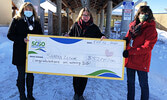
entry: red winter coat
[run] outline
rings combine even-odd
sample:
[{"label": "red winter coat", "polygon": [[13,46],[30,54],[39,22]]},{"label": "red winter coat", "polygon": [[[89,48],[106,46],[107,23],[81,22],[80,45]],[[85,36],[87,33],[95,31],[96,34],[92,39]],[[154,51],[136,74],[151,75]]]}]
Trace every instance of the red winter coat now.
[{"label": "red winter coat", "polygon": [[[128,44],[126,49],[129,51],[129,55],[128,58],[125,59],[125,65],[128,69],[129,68],[142,71],[149,72],[151,57],[151,52],[157,40],[157,33],[155,23],[155,21],[148,22],[146,21],[144,22],[143,23],[143,24],[141,28],[141,35],[140,35],[133,39],[133,43],[131,48],[129,44]],[[126,37],[128,37],[129,42],[131,38],[131,36],[129,32],[128,30]],[[135,24],[135,21],[134,21],[130,23],[129,27],[130,27]]]}]

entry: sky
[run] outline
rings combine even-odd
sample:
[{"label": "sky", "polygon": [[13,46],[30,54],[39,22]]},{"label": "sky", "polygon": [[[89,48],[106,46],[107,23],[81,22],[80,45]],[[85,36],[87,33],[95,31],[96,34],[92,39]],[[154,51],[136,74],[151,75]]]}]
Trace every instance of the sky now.
[{"label": "sky", "polygon": [[[166,12],[167,14],[167,11],[165,11],[165,8],[167,8],[167,0],[144,0],[142,1],[146,1],[148,6],[150,6],[151,10],[152,8],[153,13],[165,13]],[[139,0],[133,0],[135,2]]]}]

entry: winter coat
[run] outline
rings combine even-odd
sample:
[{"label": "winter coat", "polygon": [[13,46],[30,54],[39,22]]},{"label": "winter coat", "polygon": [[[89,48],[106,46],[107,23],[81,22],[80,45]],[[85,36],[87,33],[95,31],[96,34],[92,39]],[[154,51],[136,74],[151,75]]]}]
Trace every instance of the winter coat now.
[{"label": "winter coat", "polygon": [[101,37],[105,35],[103,34],[102,34],[99,28],[94,24],[93,23],[89,26],[88,27],[86,30],[87,31],[83,31],[80,27],[77,22],[76,23],[75,22],[69,32],[69,35],[73,37],[80,37],[95,38],[101,38]]},{"label": "winter coat", "polygon": [[43,34],[42,31],[41,26],[38,20],[37,22],[35,19],[34,24],[34,28],[31,32],[28,28],[28,25],[23,18],[17,19],[13,18],[13,19],[9,27],[8,33],[7,35],[8,39],[9,39],[14,42],[13,45],[13,55],[12,64],[19,66],[22,65],[20,66],[25,66],[26,56],[26,43],[24,42],[24,38],[28,37],[27,36],[27,34]]},{"label": "winter coat", "polygon": [[[136,38],[132,39],[130,33],[128,30],[126,37],[128,37],[129,42],[131,39],[133,40],[132,48],[130,45],[130,42],[127,46],[127,49],[129,53],[128,59],[127,57],[125,60],[125,65],[128,69],[129,68],[142,71],[149,72],[151,57],[151,52],[157,40],[157,33],[156,28],[155,21],[152,20],[151,22],[145,21],[141,27],[141,34],[136,37]],[[134,21],[130,23],[129,27],[130,27],[135,24],[135,21]]]}]

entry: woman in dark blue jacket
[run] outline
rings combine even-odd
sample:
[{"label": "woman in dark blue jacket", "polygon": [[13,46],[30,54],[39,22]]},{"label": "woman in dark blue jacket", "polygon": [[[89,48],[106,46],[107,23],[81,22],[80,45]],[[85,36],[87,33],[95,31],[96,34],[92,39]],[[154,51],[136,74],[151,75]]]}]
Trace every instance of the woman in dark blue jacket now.
[{"label": "woman in dark blue jacket", "polygon": [[[88,9],[86,8],[82,8],[80,12],[76,21],[73,25],[68,34],[69,36],[76,37],[80,37],[95,38],[99,38],[103,39],[105,38],[104,34],[102,34],[99,28],[93,23],[93,19],[92,15]],[[73,85],[75,93],[75,94],[73,99],[76,100],[84,100],[83,93],[85,89],[87,83],[87,79],[89,78],[73,77]]]},{"label": "woman in dark blue jacket", "polygon": [[27,98],[25,95],[25,70],[26,52],[26,44],[28,40],[26,38],[28,33],[29,34],[43,34],[42,31],[41,26],[39,20],[37,16],[37,14],[32,4],[28,2],[27,2],[23,4],[18,13],[13,19],[9,28],[7,38],[14,42],[13,45],[13,57],[12,64],[16,65],[17,67],[18,72],[17,85],[20,95],[20,100],[35,100],[32,93],[33,89],[33,87],[34,77],[32,73],[27,73],[26,79],[27,93]]}]

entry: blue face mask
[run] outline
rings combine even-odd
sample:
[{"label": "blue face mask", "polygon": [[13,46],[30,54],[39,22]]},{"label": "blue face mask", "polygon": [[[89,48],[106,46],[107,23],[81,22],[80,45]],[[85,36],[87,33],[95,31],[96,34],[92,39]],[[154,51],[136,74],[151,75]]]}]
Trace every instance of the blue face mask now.
[{"label": "blue face mask", "polygon": [[27,17],[31,17],[33,14],[33,12],[31,11],[24,11],[24,15]]}]

